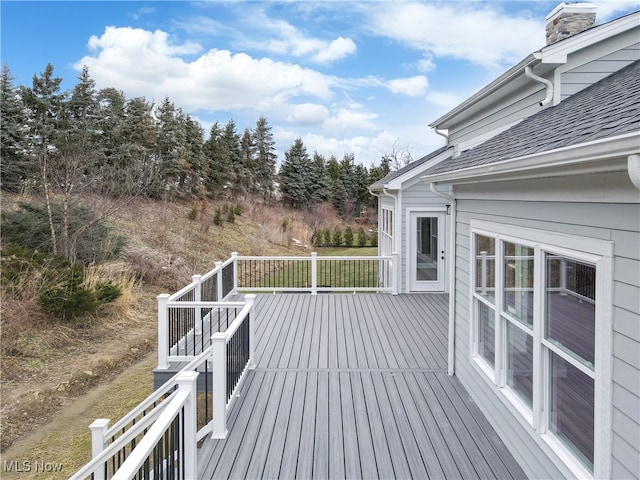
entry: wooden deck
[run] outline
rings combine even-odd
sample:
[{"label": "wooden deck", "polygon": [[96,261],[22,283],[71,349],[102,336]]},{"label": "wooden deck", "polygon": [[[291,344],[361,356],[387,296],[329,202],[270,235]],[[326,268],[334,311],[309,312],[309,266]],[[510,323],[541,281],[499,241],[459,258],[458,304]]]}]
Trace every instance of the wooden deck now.
[{"label": "wooden deck", "polygon": [[250,373],[229,419],[229,434],[225,440],[207,440],[199,451],[199,478],[268,478],[272,479],[395,478],[525,478],[522,471],[456,378],[447,376],[447,295],[327,295],[285,294],[257,296],[256,303],[257,368]]}]

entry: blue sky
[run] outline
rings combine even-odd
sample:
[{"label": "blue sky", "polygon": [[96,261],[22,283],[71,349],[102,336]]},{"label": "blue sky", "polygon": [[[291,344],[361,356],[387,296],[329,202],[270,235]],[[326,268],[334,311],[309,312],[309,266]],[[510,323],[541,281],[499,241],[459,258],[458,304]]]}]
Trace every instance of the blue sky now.
[{"label": "blue sky", "polygon": [[[544,17],[559,3],[554,1],[521,2],[447,1],[416,2],[350,1],[205,1],[197,2],[175,1],[132,2],[126,1],[4,1],[0,2],[1,26],[1,62],[8,65],[17,84],[31,86],[32,77],[52,62],[65,90],[72,88],[84,64],[99,88],[114,87],[123,91],[128,98],[141,96],[158,103],[166,97],[199,121],[207,133],[215,120],[224,124],[233,117],[240,133],[263,115],[271,124],[280,158],[298,136],[302,138],[309,151],[340,157],[353,152],[357,161],[367,166],[379,162],[381,155],[406,151],[416,160],[444,143],[427,125],[528,54],[544,46]],[[598,1],[597,24],[638,9],[638,1]]]}]

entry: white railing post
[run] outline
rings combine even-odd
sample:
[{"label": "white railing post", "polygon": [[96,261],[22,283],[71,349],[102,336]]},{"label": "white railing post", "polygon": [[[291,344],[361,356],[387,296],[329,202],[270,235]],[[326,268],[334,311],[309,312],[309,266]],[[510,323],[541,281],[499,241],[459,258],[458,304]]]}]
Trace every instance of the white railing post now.
[{"label": "white railing post", "polygon": [[226,334],[222,332],[217,332],[212,335],[212,420],[212,439],[223,439],[227,437],[226,418],[227,389],[226,380],[226,372],[227,368],[226,361]]},{"label": "white railing post", "polygon": [[317,295],[317,277],[318,273],[317,264],[317,252],[311,252],[311,279],[312,283],[311,288],[311,295]]},{"label": "white railing post", "polygon": [[238,267],[237,258],[238,254],[237,252],[233,252],[232,251],[231,256],[233,260],[233,280],[234,278],[233,294],[237,294],[238,280]]},{"label": "white railing post", "polygon": [[245,295],[245,301],[249,307],[249,358],[248,369],[254,369],[256,368],[254,352],[255,352],[255,313],[254,304],[256,295],[252,294]]},{"label": "white railing post", "polygon": [[170,295],[166,294],[161,294],[157,296],[158,302],[158,369],[168,369],[169,365],[168,362],[169,348],[168,341],[169,343],[168,306],[167,306]]},{"label": "white railing post", "polygon": [[560,284],[560,295],[567,295],[567,284],[566,259],[561,257],[560,262],[560,276],[559,280]]},{"label": "white railing post", "polygon": [[487,290],[487,251],[480,251],[481,261],[481,294],[486,296]]},{"label": "white railing post", "polygon": [[222,263],[224,262],[218,261],[216,262],[215,263],[215,270],[217,270],[217,274],[216,272],[217,277],[216,286],[217,290],[216,293],[216,297],[217,301],[223,301],[223,291],[222,268]]},{"label": "white railing post", "polygon": [[197,397],[197,379],[200,372],[194,371],[181,372],[176,379],[178,390],[185,390],[190,392],[188,399],[184,406],[183,424],[184,428],[184,458],[185,478],[189,479],[193,479],[197,478],[197,407],[196,403]]},{"label": "white railing post", "polygon": [[390,275],[391,279],[392,295],[398,295],[399,291],[399,287],[401,270],[400,265],[399,258],[399,254],[396,252],[392,252],[392,257],[391,270]]},{"label": "white railing post", "polygon": [[[92,458],[95,458],[102,453],[106,445],[105,433],[107,432],[110,419],[95,419],[89,427],[91,432],[92,448]],[[104,465],[102,465],[93,472],[93,479],[98,480],[105,480],[105,476]]]},{"label": "white railing post", "polygon": [[[194,301],[199,302],[202,300],[202,282],[201,284],[202,275],[192,275],[192,282],[196,284],[194,295]],[[195,321],[194,330],[195,334],[202,334],[202,310],[199,308],[194,308],[194,323]]]}]

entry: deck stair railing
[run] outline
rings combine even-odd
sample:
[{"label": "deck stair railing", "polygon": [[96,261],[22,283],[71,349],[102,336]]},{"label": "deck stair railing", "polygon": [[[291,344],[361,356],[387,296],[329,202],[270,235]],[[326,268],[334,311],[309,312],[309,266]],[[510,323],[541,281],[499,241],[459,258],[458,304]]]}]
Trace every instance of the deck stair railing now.
[{"label": "deck stair railing", "polygon": [[[108,419],[97,419],[89,426],[92,433],[92,461],[72,476],[72,480],[91,478],[97,480],[107,479],[158,478],[192,479],[196,477],[197,459],[197,444],[209,435],[213,438],[225,438],[227,417],[249,370],[255,367],[254,356],[254,327],[252,315],[255,295],[246,295],[242,310],[224,330],[213,334],[209,346],[197,356],[192,356],[184,367],[124,417],[110,428]],[[200,301],[194,308],[202,308]]]}]

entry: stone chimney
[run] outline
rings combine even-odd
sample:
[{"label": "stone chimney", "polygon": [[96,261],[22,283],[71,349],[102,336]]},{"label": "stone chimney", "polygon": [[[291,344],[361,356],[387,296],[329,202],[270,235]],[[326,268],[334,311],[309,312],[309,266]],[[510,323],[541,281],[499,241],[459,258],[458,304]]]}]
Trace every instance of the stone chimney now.
[{"label": "stone chimney", "polygon": [[595,25],[596,9],[596,5],[589,3],[560,3],[554,10],[547,15],[546,20],[546,44],[550,45],[588,29]]}]

